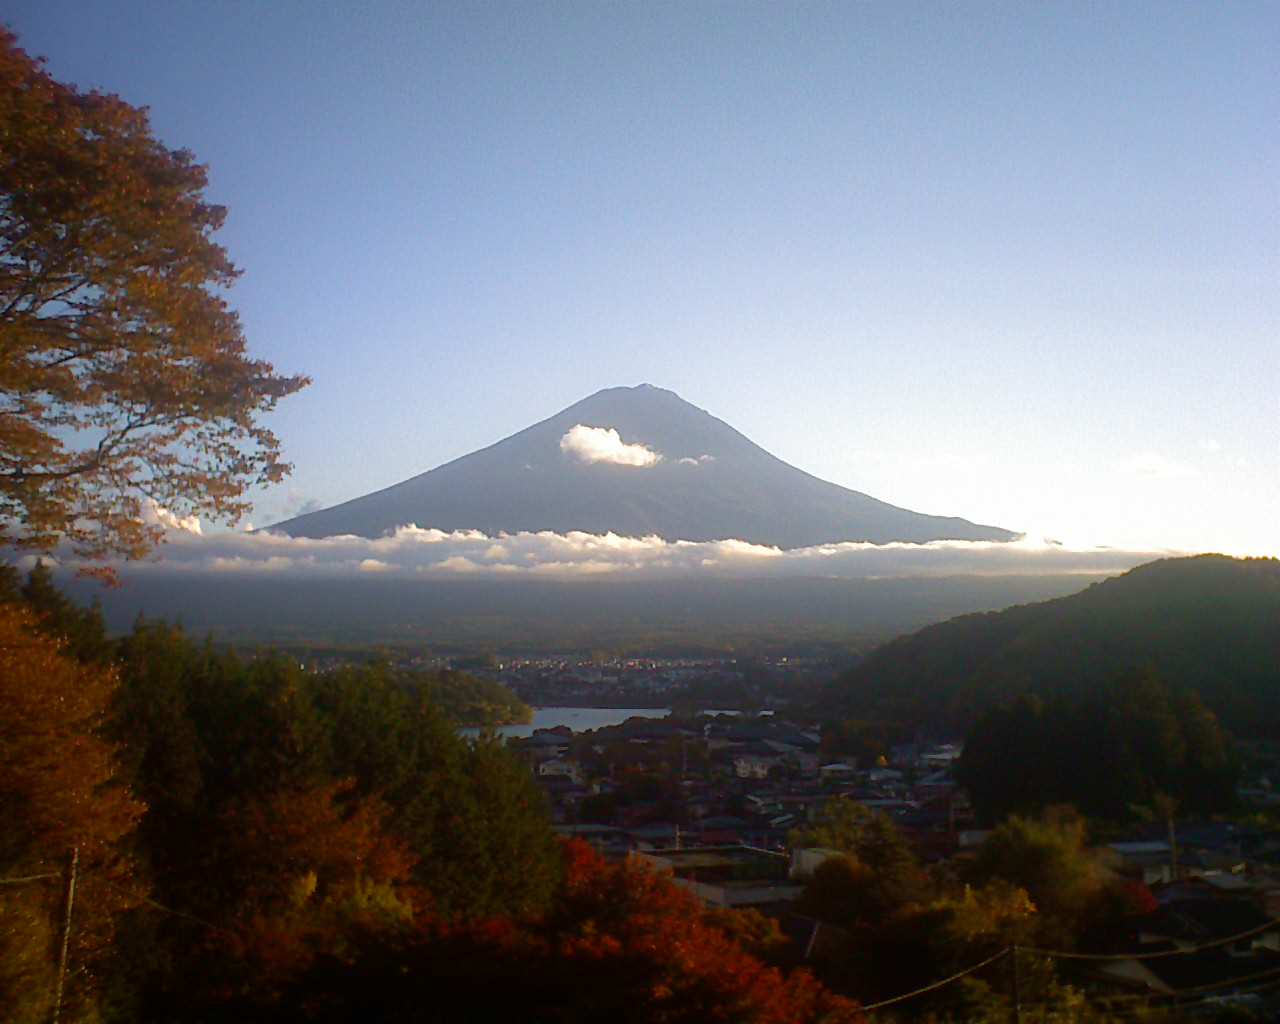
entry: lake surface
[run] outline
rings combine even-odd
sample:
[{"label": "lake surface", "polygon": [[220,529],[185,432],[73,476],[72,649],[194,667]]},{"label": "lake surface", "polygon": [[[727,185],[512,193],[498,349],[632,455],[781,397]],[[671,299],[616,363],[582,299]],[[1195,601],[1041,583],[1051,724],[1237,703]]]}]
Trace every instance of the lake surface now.
[{"label": "lake surface", "polygon": [[[669,715],[670,708],[602,708],[580,707],[535,707],[532,723],[500,726],[494,730],[503,737],[529,738],[536,729],[545,729],[565,725],[576,733],[620,724],[632,717],[660,719]],[[472,737],[479,734],[480,728],[468,727],[459,730],[461,735]]]}]

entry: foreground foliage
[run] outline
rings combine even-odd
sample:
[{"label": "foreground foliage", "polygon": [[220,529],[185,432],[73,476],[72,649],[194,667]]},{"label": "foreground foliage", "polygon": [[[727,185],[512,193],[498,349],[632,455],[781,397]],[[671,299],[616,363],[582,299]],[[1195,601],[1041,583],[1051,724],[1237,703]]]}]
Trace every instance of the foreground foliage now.
[{"label": "foreground foliage", "polygon": [[863,1019],[852,1002],[830,994],[803,970],[785,974],[748,954],[692,896],[645,868],[628,863],[611,866],[579,842],[563,846],[564,882],[549,912],[536,918],[447,921],[429,915],[400,930],[365,930],[353,943],[318,953],[309,968],[278,992],[255,991],[223,1005],[214,1019],[284,1022],[399,1021],[467,1020],[502,1022],[511,1020],[686,1024],[721,1021],[748,1024],[842,1024]]},{"label": "foreground foliage", "polygon": [[803,972],[786,973],[755,956],[776,954],[782,936],[759,915],[707,914],[692,896],[636,865],[608,865],[583,845],[557,843],[530,773],[493,739],[467,742],[432,700],[432,688],[376,665],[315,674],[270,654],[247,661],[193,642],[174,626],[141,620],[118,644],[106,639],[97,612],[72,606],[38,570],[20,590],[9,576],[0,587],[0,686],[8,711],[0,726],[0,807],[18,827],[0,841],[5,876],[52,875],[27,887],[0,890],[7,926],[0,940],[0,993],[15,1019],[48,1020],[54,983],[63,866],[69,848],[81,850],[81,902],[73,919],[74,984],[63,1004],[63,1020],[224,1022],[454,1019],[461,1004],[471,1019],[670,1021],[851,1021],[857,1010]]},{"label": "foreground foliage", "polygon": [[0,887],[0,1005],[7,1007],[6,1020],[48,1020],[56,979],[49,951],[58,946],[54,923],[63,909],[61,876],[75,850],[80,876],[77,916],[70,951],[78,966],[66,996],[71,1007],[88,1003],[112,937],[114,916],[137,902],[137,879],[125,843],[145,809],[120,782],[112,747],[99,736],[119,683],[112,669],[79,663],[67,655],[64,642],[39,634],[37,616],[20,604],[0,604],[0,819],[0,878],[31,878],[51,874],[56,877]]}]

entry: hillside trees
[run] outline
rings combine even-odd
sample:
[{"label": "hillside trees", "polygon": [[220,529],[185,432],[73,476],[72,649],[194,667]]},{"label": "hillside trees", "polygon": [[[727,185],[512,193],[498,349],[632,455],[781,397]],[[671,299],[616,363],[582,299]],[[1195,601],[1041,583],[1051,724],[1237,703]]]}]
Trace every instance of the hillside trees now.
[{"label": "hillside trees", "polygon": [[1216,554],[1150,562],[1069,597],[954,618],[884,644],[830,685],[822,701],[828,715],[964,732],[986,711],[1023,695],[1075,699],[1095,692],[1120,675],[1151,666],[1172,689],[1193,691],[1235,734],[1256,738],[1280,736],[1276,653],[1280,646],[1280,560],[1272,558],[1235,559]]},{"label": "hillside trees", "polygon": [[314,679],[310,690],[323,726],[331,776],[356,780],[360,793],[383,796],[392,807],[388,828],[406,840],[419,859],[418,877],[439,910],[476,916],[532,912],[545,906],[558,879],[559,864],[543,797],[526,770],[495,740],[482,739],[470,744],[456,735],[455,724],[434,705],[428,688],[377,666],[363,669],[347,668]]},{"label": "hillside trees", "polygon": [[212,1009],[246,991],[273,992],[318,959],[337,955],[361,934],[379,943],[421,921],[507,916],[519,920],[549,907],[562,866],[541,794],[524,766],[495,744],[464,741],[412,674],[399,674],[382,665],[345,667],[325,673],[305,673],[296,662],[268,652],[248,660],[191,640],[179,628],[141,620],[119,646],[123,682],[110,727],[124,749],[126,772],[149,805],[139,832],[156,899],[179,916],[142,913],[123,945],[119,970],[133,972],[132,990],[121,997],[132,1017],[183,1018],[192,998]]},{"label": "hillside trees", "polygon": [[1142,670],[1120,677],[1098,694],[1043,702],[1027,696],[983,714],[968,735],[957,778],[969,789],[978,812],[994,822],[1013,812],[1030,813],[1054,804],[1071,803],[1087,814],[1120,821],[1133,817],[1136,807],[1151,805],[1162,793],[1175,799],[1185,812],[1205,814],[1226,809],[1232,805],[1237,767],[1227,735],[1194,693],[1172,693],[1152,670]]},{"label": "hillside trees", "polygon": [[246,509],[246,487],[280,479],[287,471],[277,440],[258,418],[308,382],[302,377],[277,375],[268,363],[248,357],[238,318],[221,295],[239,273],[213,237],[227,211],[205,200],[206,170],[185,150],[170,150],[152,136],[146,112],[112,96],[60,84],[18,46],[14,34],[0,28],[0,520],[7,542],[45,549],[65,539],[84,553],[139,555],[159,539],[161,529],[143,515],[148,500],[176,513],[235,519]]}]

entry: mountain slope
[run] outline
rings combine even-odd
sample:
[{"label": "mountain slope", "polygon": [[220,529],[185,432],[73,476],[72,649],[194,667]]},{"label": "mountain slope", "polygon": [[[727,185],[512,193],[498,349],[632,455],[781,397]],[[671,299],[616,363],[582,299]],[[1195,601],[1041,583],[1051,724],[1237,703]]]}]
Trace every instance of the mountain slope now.
[{"label": "mountain slope", "polygon": [[842,716],[873,716],[902,721],[931,720],[943,727],[964,728],[980,711],[1020,693],[1056,694],[1089,691],[1131,668],[1153,666],[1171,686],[1193,688],[1232,730],[1251,735],[1280,735],[1280,560],[1204,555],[1149,563],[1071,596],[991,613],[961,616],[886,644],[830,687],[825,700],[827,712]]},{"label": "mountain slope", "polygon": [[[669,540],[714,540],[731,538],[787,548],[850,540],[879,542],[949,539],[1000,541],[1016,539],[1010,531],[950,517],[922,515],[819,479],[777,459],[725,423],[666,390],[644,385],[603,390],[500,442],[380,491],[270,527],[291,536],[320,537],[347,534],[376,537],[407,523],[446,531],[472,529],[489,533],[549,530],[562,533],[574,530],[635,536],[656,535]],[[586,440],[607,444],[602,431],[615,429],[620,456],[648,459],[640,445],[653,454],[649,465],[626,465],[608,461],[610,450],[587,451],[601,460],[589,461],[565,439],[578,426],[597,428]]]}]

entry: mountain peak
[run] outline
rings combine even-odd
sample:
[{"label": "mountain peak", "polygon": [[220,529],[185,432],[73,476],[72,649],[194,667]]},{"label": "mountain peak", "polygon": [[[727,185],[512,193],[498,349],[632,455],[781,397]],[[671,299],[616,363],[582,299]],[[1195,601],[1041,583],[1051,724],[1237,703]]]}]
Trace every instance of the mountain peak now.
[{"label": "mountain peak", "polygon": [[814,477],[779,460],[727,424],[670,391],[648,383],[604,389],[495,444],[386,489],[272,527],[293,536],[322,537],[348,533],[375,538],[408,524],[444,530],[479,530],[491,535],[529,531],[608,533],[695,541],[735,539],[784,549],[843,541],[1013,540],[1016,535],[999,528],[909,511]]}]

